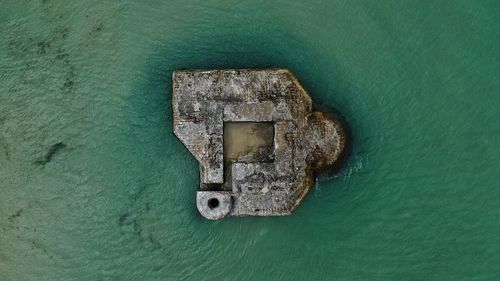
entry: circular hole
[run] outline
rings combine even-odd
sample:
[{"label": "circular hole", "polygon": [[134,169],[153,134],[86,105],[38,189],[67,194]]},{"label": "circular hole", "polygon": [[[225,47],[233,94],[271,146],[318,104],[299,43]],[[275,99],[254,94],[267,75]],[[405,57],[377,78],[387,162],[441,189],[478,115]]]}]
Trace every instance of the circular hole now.
[{"label": "circular hole", "polygon": [[219,206],[219,200],[216,198],[212,198],[208,200],[208,207],[211,209],[213,209]]}]

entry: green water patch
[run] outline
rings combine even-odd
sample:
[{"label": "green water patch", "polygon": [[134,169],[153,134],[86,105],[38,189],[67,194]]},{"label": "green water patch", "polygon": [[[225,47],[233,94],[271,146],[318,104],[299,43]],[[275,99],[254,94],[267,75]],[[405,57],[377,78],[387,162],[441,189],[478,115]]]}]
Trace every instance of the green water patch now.
[{"label": "green water patch", "polygon": [[[81,1],[77,3],[50,0],[9,2],[0,9],[0,263],[0,280],[423,280],[495,280],[500,273],[499,208],[500,154],[497,149],[500,137],[498,27],[498,4],[494,1],[455,1],[433,2],[258,1],[238,2],[174,1],[124,2]],[[172,133],[171,98],[171,74],[174,69],[201,68],[245,68],[250,67],[282,67],[291,69],[317,104],[334,108],[344,116],[352,131],[352,154],[341,173],[317,183],[293,216],[272,218],[235,218],[214,222],[205,220],[196,212],[195,195],[198,185],[198,164]]]}]

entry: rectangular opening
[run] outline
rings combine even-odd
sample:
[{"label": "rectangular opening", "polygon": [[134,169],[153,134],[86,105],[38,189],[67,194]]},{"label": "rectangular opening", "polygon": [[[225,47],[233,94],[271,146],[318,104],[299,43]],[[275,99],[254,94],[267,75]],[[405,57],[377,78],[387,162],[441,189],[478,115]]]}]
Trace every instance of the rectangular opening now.
[{"label": "rectangular opening", "polygon": [[224,122],[224,134],[223,138],[224,162],[227,163],[241,162],[245,163],[262,162],[274,162],[274,126],[272,122]]}]

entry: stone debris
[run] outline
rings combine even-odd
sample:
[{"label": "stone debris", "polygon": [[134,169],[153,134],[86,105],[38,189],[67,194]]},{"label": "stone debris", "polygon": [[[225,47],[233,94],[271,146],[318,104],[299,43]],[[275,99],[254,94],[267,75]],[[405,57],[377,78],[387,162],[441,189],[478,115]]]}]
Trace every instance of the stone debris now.
[{"label": "stone debris", "polygon": [[333,115],[313,110],[311,98],[288,69],[237,69],[235,70],[191,70],[175,71],[173,75],[173,114],[174,132],[200,164],[200,189],[197,193],[197,206],[200,213],[206,218],[214,220],[229,216],[278,216],[290,214],[299,204],[315,182],[315,173],[333,166],[342,155],[346,145],[346,137],[340,122]]}]

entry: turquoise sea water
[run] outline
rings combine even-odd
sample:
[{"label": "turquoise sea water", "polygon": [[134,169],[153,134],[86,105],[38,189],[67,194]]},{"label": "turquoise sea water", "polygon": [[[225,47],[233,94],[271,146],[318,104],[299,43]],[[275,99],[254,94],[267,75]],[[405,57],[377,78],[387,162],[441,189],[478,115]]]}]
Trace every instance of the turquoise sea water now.
[{"label": "turquoise sea water", "polygon": [[[96,1],[0,1],[0,281],[23,280],[500,280],[500,5],[497,1]],[[340,175],[318,183],[292,217],[232,218],[214,222],[203,219],[196,210],[195,197],[198,181],[198,164],[172,133],[171,100],[171,73],[176,68],[238,68],[243,67],[284,67],[292,69],[317,104],[337,108],[349,123],[353,133],[353,153]]]}]

